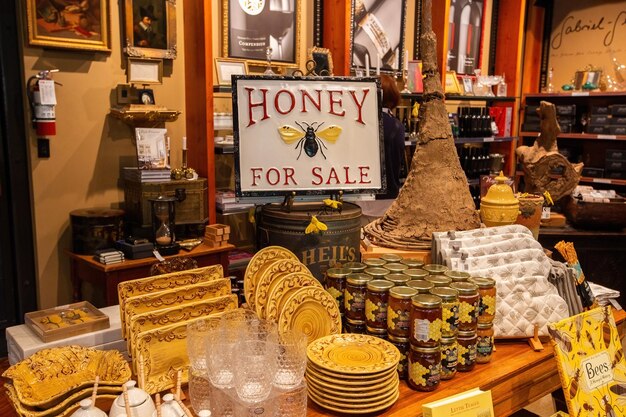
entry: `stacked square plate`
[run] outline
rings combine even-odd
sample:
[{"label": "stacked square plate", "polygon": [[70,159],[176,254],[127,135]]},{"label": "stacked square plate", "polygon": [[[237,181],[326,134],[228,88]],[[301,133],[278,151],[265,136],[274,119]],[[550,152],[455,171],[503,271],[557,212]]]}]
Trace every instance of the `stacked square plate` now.
[{"label": "stacked square plate", "polygon": [[308,362],[306,376],[309,398],[321,407],[332,411],[349,414],[364,414],[376,412],[386,409],[395,403],[399,395],[399,378],[396,370],[401,355],[396,347],[387,341],[372,336],[359,334],[338,334],[321,338],[309,344],[307,350]]}]

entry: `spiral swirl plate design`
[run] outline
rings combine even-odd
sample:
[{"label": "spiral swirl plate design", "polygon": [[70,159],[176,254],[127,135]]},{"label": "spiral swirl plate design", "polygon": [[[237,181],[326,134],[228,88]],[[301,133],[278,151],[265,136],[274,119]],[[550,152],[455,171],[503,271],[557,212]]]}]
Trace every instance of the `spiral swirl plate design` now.
[{"label": "spiral swirl plate design", "polygon": [[307,346],[307,355],[309,360],[319,367],[341,374],[357,374],[364,375],[377,373],[397,367],[400,357],[400,353],[394,345],[377,337],[361,334],[336,334],[319,339]]},{"label": "spiral swirl plate design", "polygon": [[337,377],[333,378],[321,373],[310,367],[307,367],[306,375],[312,379],[314,384],[321,388],[337,389],[343,392],[349,392],[357,390],[360,392],[365,392],[376,391],[384,388],[388,388],[390,383],[397,375],[396,369],[391,369],[392,373],[387,373],[376,379],[367,379],[362,381],[356,380],[344,380]]},{"label": "spiral swirl plate design", "polygon": [[286,299],[291,295],[290,291],[304,287],[314,287],[323,288],[319,281],[310,274],[299,272],[291,273],[272,281],[268,290],[267,301],[265,307],[265,319],[269,321],[277,321],[281,311],[279,307],[284,304],[283,297]]},{"label": "spiral swirl plate design", "polygon": [[305,273],[311,275],[311,274],[308,268],[298,260],[288,259],[280,259],[272,262],[267,268],[262,268],[263,272],[259,274],[254,294],[254,303],[257,315],[261,318],[265,319],[265,306],[266,306],[269,289],[272,282],[290,273],[297,272]]},{"label": "spiral swirl plate design", "polygon": [[294,292],[285,302],[284,306],[280,312],[278,323],[278,328],[279,332],[288,331],[292,329],[298,329],[307,335],[309,343],[322,337],[341,333],[341,319],[340,312],[334,297],[333,297],[321,287],[303,287]]},{"label": "spiral swirl plate design", "polygon": [[250,306],[250,308],[254,309],[254,294],[259,272],[265,265],[265,264],[277,259],[290,259],[297,260],[298,258],[292,252],[285,248],[278,246],[268,246],[258,251],[249,262],[244,275],[244,294],[247,302]]}]

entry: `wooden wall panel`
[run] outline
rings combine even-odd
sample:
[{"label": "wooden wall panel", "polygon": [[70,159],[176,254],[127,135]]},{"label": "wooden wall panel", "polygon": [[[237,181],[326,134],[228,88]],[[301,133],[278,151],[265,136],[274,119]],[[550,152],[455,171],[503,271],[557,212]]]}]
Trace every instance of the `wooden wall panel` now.
[{"label": "wooden wall panel", "polygon": [[323,0],[323,43],[322,47],[329,49],[332,55],[334,71],[334,75],[350,75],[350,40],[351,4],[351,0]]}]

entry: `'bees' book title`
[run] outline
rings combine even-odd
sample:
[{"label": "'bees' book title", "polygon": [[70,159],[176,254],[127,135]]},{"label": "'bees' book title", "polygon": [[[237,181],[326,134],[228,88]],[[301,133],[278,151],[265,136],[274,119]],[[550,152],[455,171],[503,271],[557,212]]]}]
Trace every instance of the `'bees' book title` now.
[{"label": "'bees' book title", "polygon": [[583,415],[602,415],[611,416],[626,415],[626,365],[618,331],[610,307],[599,307],[549,325],[548,329],[556,358],[562,386],[570,415],[577,416],[584,411]]}]

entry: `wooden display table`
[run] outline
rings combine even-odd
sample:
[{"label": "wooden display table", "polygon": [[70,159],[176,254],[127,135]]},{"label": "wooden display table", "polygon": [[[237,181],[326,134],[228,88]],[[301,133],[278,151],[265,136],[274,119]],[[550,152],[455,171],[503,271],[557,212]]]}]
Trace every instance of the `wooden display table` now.
[{"label": "wooden display table", "polygon": [[[70,270],[73,289],[73,298],[74,302],[82,300],[82,283],[87,282],[104,287],[106,307],[118,303],[117,285],[124,281],[146,277],[150,275],[150,267],[159,261],[153,257],[134,260],[126,260],[118,264],[105,265],[95,260],[89,255],[79,255],[66,250],[70,260]],[[235,247],[230,244],[217,248],[213,248],[203,243],[189,252],[182,250],[176,255],[164,257],[168,259],[174,257],[190,257],[196,260],[199,267],[219,264],[223,265],[225,277],[228,273],[228,254]]]}]

